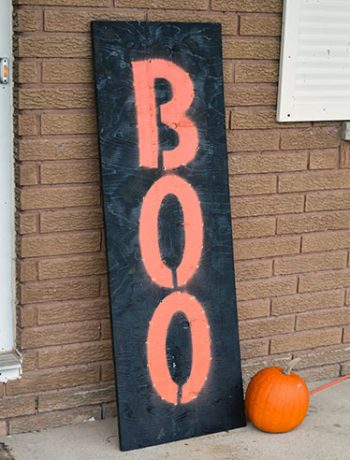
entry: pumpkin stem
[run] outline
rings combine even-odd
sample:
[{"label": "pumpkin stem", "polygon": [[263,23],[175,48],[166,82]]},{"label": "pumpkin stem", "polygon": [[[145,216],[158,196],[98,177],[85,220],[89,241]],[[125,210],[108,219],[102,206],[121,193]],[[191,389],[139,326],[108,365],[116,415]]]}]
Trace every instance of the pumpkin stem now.
[{"label": "pumpkin stem", "polygon": [[292,370],[295,366],[296,365],[301,361],[301,358],[295,358],[291,360],[287,366],[283,371],[283,374],[287,375],[291,375],[290,374]]}]

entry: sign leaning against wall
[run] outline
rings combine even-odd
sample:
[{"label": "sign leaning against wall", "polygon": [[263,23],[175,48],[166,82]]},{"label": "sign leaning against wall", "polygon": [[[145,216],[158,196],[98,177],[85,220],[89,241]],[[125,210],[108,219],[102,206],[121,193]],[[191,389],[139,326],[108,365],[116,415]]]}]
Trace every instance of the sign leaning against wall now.
[{"label": "sign leaning against wall", "polygon": [[244,417],[232,250],[232,240],[227,168],[221,49],[221,27],[217,24],[149,23],[130,22],[94,22],[92,28],[94,48],[100,147],[113,336],[121,449],[127,450],[244,426]]}]

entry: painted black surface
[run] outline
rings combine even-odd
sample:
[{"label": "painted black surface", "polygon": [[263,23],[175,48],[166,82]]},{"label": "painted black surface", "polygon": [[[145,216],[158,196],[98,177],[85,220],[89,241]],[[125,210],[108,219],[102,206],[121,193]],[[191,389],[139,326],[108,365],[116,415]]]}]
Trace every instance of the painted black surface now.
[{"label": "painted black surface", "polygon": [[[221,47],[221,27],[217,24],[150,23],[127,22],[94,22],[92,27],[95,61],[101,166],[102,173],[114,349],[116,369],[120,440],[122,451],[239,427],[245,424],[242,390],[233,261],[225,131]],[[186,70],[194,83],[196,97],[188,113],[199,129],[200,143],[196,158],[185,167],[176,168],[176,173],[187,180],[195,189],[200,199],[205,228],[203,252],[199,268],[185,289],[199,300],[205,309],[210,324],[212,362],[207,382],[196,400],[175,406],[161,400],[153,388],[148,374],[145,342],[151,317],[158,304],[172,290],[159,287],[150,281],[141,260],[138,233],[138,224],[142,200],[149,188],[163,173],[161,169],[151,170],[138,167],[138,142],[131,61],[148,58],[161,58],[170,60]],[[182,212],[174,196],[169,196],[163,203],[159,218],[161,252],[170,267],[176,268],[181,260],[183,245]],[[186,318],[180,314],[175,316],[170,324],[167,341],[168,366],[175,382],[182,384],[189,375],[191,366],[191,336]],[[177,141],[177,133],[159,123],[161,148],[174,148]],[[171,99],[170,86],[163,80],[156,80],[156,97],[159,104]]]}]

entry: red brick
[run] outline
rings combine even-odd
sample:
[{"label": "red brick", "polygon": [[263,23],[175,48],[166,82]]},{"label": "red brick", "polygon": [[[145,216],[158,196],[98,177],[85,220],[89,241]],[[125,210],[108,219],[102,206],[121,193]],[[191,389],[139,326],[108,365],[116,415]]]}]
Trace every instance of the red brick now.
[{"label": "red brick", "polygon": [[286,353],[282,354],[273,356],[266,356],[262,361],[261,359],[257,360],[248,360],[242,363],[242,370],[243,382],[246,387],[251,378],[259,371],[263,368],[268,367],[281,367],[285,368],[292,358],[292,353]]},{"label": "red brick", "polygon": [[42,11],[29,8],[24,8],[20,9],[17,9],[16,13],[17,15],[17,27],[15,27],[17,32],[34,32],[40,30],[42,26]]},{"label": "red brick", "polygon": [[310,152],[310,169],[332,169],[336,168],[338,155],[338,149],[331,149],[327,150],[318,150]]},{"label": "red brick", "polygon": [[242,301],[238,302],[238,316],[239,320],[250,319],[254,319],[256,318],[269,316],[270,308],[270,301],[267,299],[256,299],[258,300],[246,301]]},{"label": "red brick", "polygon": [[229,11],[250,12],[262,12],[277,13],[282,11],[282,0],[212,0],[212,8],[215,10]]},{"label": "red brick", "polygon": [[247,216],[247,217],[279,214],[286,213],[295,213],[303,211],[304,201],[303,195],[287,194],[284,195],[272,195],[261,197],[237,197],[232,200],[232,212],[235,217],[242,217]]},{"label": "red brick", "polygon": [[100,292],[101,296],[108,296],[109,294],[109,292],[108,279],[106,275],[104,276],[102,276],[100,282],[101,280],[101,285]]},{"label": "red brick", "polygon": [[34,397],[20,397],[18,398],[4,399],[0,400],[0,419],[20,416],[34,414],[36,409],[36,403]]},{"label": "red brick", "polygon": [[96,160],[83,160],[79,161],[75,160],[76,161],[64,161],[46,162],[41,165],[41,184],[74,183],[99,182],[100,175],[99,162]]},{"label": "red brick", "polygon": [[233,81],[233,79],[234,65],[232,61],[224,60],[223,63],[223,72],[224,82],[227,83],[232,83]]},{"label": "red brick", "polygon": [[281,277],[274,277],[266,279],[262,279],[251,281],[241,281],[237,283],[237,296],[239,301],[279,296],[289,294],[295,294],[296,292],[297,281],[296,277],[288,276]]},{"label": "red brick", "polygon": [[17,72],[17,83],[38,83],[40,76],[40,69],[36,61],[30,60],[23,60],[18,62],[16,66]]},{"label": "red brick", "polygon": [[334,289],[341,288],[350,287],[350,270],[334,270],[336,271],[324,272],[313,274],[301,275],[299,288],[300,292],[319,291],[323,289]]},{"label": "red brick", "polygon": [[272,260],[256,260],[252,261],[237,261],[235,265],[235,276],[236,280],[246,280],[251,279],[266,278],[272,276]]},{"label": "red brick", "polygon": [[341,365],[341,374],[339,375],[345,376],[350,374],[350,362],[348,362]]},{"label": "red brick", "polygon": [[109,362],[104,364],[101,366],[101,381],[104,382],[111,382],[115,380],[115,377],[114,366],[113,362]]},{"label": "red brick", "polygon": [[258,340],[244,340],[240,342],[241,359],[245,359],[254,358],[261,356],[266,356],[268,353],[269,343],[269,339],[260,339]]},{"label": "red brick", "polygon": [[240,35],[259,36],[275,36],[279,37],[281,34],[281,23],[282,21],[280,16],[266,15],[257,14],[255,15],[249,14],[251,15],[241,15],[240,20]]},{"label": "red brick", "polygon": [[102,320],[101,323],[101,340],[112,340],[112,331],[110,318],[106,320]]},{"label": "red brick", "polygon": [[43,394],[39,396],[39,412],[43,412],[57,410],[62,410],[82,406],[87,406],[95,404],[101,404],[107,402],[114,401],[115,397],[115,387],[112,385],[105,385],[97,387],[86,387],[79,389],[60,390],[59,392]]},{"label": "red brick", "polygon": [[37,360],[38,362],[37,355],[38,355],[36,350],[21,350],[22,360],[22,369],[25,374],[28,371],[32,371],[36,369],[37,369]]},{"label": "red brick", "polygon": [[333,128],[315,128],[311,129],[307,129],[283,130],[281,134],[281,149],[303,149],[308,148],[312,149],[327,148],[337,147],[339,143],[339,138],[337,129]]},{"label": "red brick", "polygon": [[251,218],[233,219],[233,229],[234,239],[245,238],[249,238],[267,236],[271,236],[275,234],[276,222],[276,217],[268,217],[266,218]]},{"label": "red brick", "polygon": [[[255,106],[253,105],[268,106],[275,105],[277,98],[277,91],[275,86],[264,84],[259,85],[255,84],[247,84],[243,85],[233,84],[227,84],[225,87],[225,105],[228,106]],[[259,128],[259,126],[252,126],[252,128]]]},{"label": "red brick", "polygon": [[146,19],[146,13],[141,11],[133,10],[129,10],[129,12],[114,10],[79,10],[75,9],[66,9],[62,10],[58,9],[45,10],[45,31],[54,32],[90,32],[91,22],[93,20],[103,20],[107,21],[126,20],[141,21]]},{"label": "red brick", "polygon": [[33,213],[28,213],[28,212],[24,214],[22,213],[17,213],[18,222],[17,229],[17,230],[20,235],[32,233],[36,233],[37,232],[39,227],[38,222],[38,215]]},{"label": "red brick", "polygon": [[278,63],[267,63],[263,62],[250,63],[240,62],[235,65],[235,81],[243,83],[255,83],[253,82],[262,83],[272,83],[277,82],[278,78]]},{"label": "red brick", "polygon": [[350,234],[349,229],[345,231],[339,231],[318,233],[314,233],[303,236],[302,250],[303,252],[324,251],[338,249],[345,249],[349,248],[350,244]]},{"label": "red brick", "polygon": [[[92,341],[88,343],[83,343],[79,340],[76,340],[80,343],[72,345],[67,345],[60,347],[50,347],[39,350],[39,368],[49,368],[93,363],[97,363],[99,361],[106,361],[112,359],[112,345],[110,341],[104,341],[100,342],[96,341]],[[78,333],[78,326],[76,326],[77,330]]]},{"label": "red brick", "polygon": [[43,280],[50,279],[71,277],[78,276],[87,276],[106,273],[106,261],[105,256],[96,255],[88,256],[85,255],[81,256],[67,257],[61,258],[39,260],[39,279]]},{"label": "red brick", "polygon": [[42,212],[40,215],[40,229],[42,233],[59,232],[67,231],[88,230],[98,229],[102,228],[103,224],[102,209],[90,208],[85,209],[73,210],[63,210]]},{"label": "red brick", "polygon": [[19,96],[18,101],[19,109],[33,109],[37,110],[42,109],[76,109],[93,108],[95,105],[95,95],[92,87],[71,87],[62,86],[59,88],[42,86],[39,88],[21,88],[19,91]]},{"label": "red brick", "polygon": [[22,163],[19,167],[19,185],[34,185],[38,184],[38,175],[39,171],[38,167],[36,163],[29,162],[27,163]]},{"label": "red brick", "polygon": [[298,215],[279,216],[277,219],[277,233],[281,234],[296,233],[304,233],[318,231],[322,231],[346,229],[349,228],[350,216],[350,211],[338,211],[334,212],[312,213],[305,213]]},{"label": "red brick", "polygon": [[10,396],[40,392],[52,390],[58,390],[64,388],[70,388],[82,385],[93,384],[97,383],[99,380],[99,366],[74,366],[76,367],[71,367],[55,369],[39,370],[25,373],[20,380],[15,380],[7,382],[7,395]]},{"label": "red brick", "polygon": [[350,190],[338,190],[340,191],[315,192],[307,194],[306,201],[306,211],[331,210],[341,210],[350,209]]},{"label": "red brick", "polygon": [[85,422],[92,418],[97,419],[101,419],[101,408],[93,406],[91,407],[81,408],[64,411],[57,411],[31,416],[20,417],[10,420],[10,434],[16,434],[31,431],[36,431],[48,428],[52,428],[70,424],[76,424]]},{"label": "red brick", "polygon": [[118,0],[117,7],[136,8],[157,8],[162,9],[197,10],[207,10],[209,5],[209,0],[189,0],[184,4],[183,0]]},{"label": "red brick", "polygon": [[[274,109],[261,107],[236,107],[231,113],[230,128],[239,130],[244,129],[276,129],[289,128],[295,126],[300,127],[301,123],[285,123],[281,124],[276,121],[276,112]],[[259,103],[258,99],[256,102]],[[307,125],[306,123],[303,125]]]},{"label": "red brick", "polygon": [[259,151],[278,150],[279,146],[279,142],[280,134],[278,131],[256,130],[252,131],[230,131],[227,133],[228,149],[229,152]]},{"label": "red brick", "polygon": [[[45,0],[45,6],[67,6],[88,7],[103,7],[112,6],[112,0]],[[42,5],[44,0],[16,0],[16,3],[20,5]]]},{"label": "red brick", "polygon": [[243,175],[241,176],[235,176],[230,179],[230,193],[235,196],[251,195],[262,194],[275,193],[277,189],[277,177],[272,175]]},{"label": "red brick", "polygon": [[[43,83],[94,83],[93,64],[92,59],[44,59],[42,66],[42,79]],[[71,17],[75,17],[75,13],[74,15]]]},{"label": "red brick", "polygon": [[68,57],[90,57],[91,51],[91,43],[88,35],[74,35],[74,34],[62,36],[58,35],[39,34],[37,35],[28,35],[20,36],[18,42],[18,57],[24,57],[28,58],[33,57],[39,58],[50,57]]},{"label": "red brick", "polygon": [[278,318],[256,319],[241,322],[239,328],[240,340],[264,337],[293,332],[294,326],[295,320],[294,316],[287,316]]},{"label": "red brick", "polygon": [[333,308],[333,309],[320,312],[311,312],[300,315],[297,317],[296,330],[305,330],[325,327],[350,325],[350,309],[346,307],[347,308]]},{"label": "red brick", "polygon": [[241,240],[235,244],[235,260],[254,259],[264,257],[268,257],[286,255],[295,254],[299,253],[300,247],[300,237],[291,236],[293,237],[276,237]]},{"label": "red brick", "polygon": [[188,22],[210,22],[221,23],[222,27],[222,33],[225,35],[236,35],[238,26],[238,16],[232,13],[217,13],[209,11],[172,11],[150,10],[147,15],[147,19],[150,21],[165,21]]},{"label": "red brick", "polygon": [[102,405],[102,409],[103,419],[117,417],[117,409],[116,402],[113,402],[109,403],[103,403]]},{"label": "red brick", "polygon": [[340,373],[340,364],[335,364],[337,365],[321,366],[317,367],[300,371],[297,373],[307,382],[311,382],[320,381],[326,379],[328,380],[334,378],[339,377]]},{"label": "red brick", "polygon": [[52,186],[46,187],[30,187],[22,189],[20,195],[20,201],[21,209],[26,210],[30,209],[61,208],[83,206],[95,206],[100,204],[100,187],[97,185],[82,185],[76,186],[57,187]]},{"label": "red brick", "polygon": [[38,306],[38,324],[41,325],[63,323],[73,321],[99,320],[109,317],[109,303],[108,298],[101,298],[90,300],[57,302],[41,305]]},{"label": "red brick", "polygon": [[76,136],[73,138],[63,139],[50,138],[24,139],[19,142],[19,154],[21,160],[52,160],[93,159],[97,159],[98,155],[97,138],[86,136],[82,137]]},{"label": "red brick", "polygon": [[17,271],[19,279],[19,280],[23,282],[28,281],[33,281],[39,278],[38,277],[37,261],[35,260],[29,259],[31,260],[17,260]]},{"label": "red brick", "polygon": [[68,111],[64,113],[44,113],[41,117],[41,134],[48,135],[75,134],[95,134],[97,131],[96,118],[96,114],[92,112],[81,112],[78,113],[74,112]]},{"label": "red brick", "polygon": [[343,342],[345,343],[349,343],[350,341],[350,327],[345,327],[344,329],[344,333]]},{"label": "red brick", "polygon": [[24,306],[19,309],[18,314],[18,324],[21,328],[25,328],[34,326],[36,325],[37,317],[37,311],[35,307],[31,306]]},{"label": "red brick", "polygon": [[280,176],[279,185],[279,192],[292,192],[305,191],[322,190],[342,188],[350,188],[350,174],[346,171],[336,170],[338,171],[326,171],[302,173],[284,174]]},{"label": "red brick", "polygon": [[18,115],[18,135],[23,136],[34,136],[38,134],[39,132],[39,119],[37,114],[33,113],[22,113]]},{"label": "red brick", "polygon": [[340,167],[343,168],[349,168],[350,166],[350,148],[348,144],[348,142],[342,142],[340,146]]},{"label": "red brick", "polygon": [[346,251],[338,252],[324,254],[300,255],[293,257],[285,257],[275,260],[275,273],[281,275],[302,273],[309,272],[314,272],[323,270],[327,270],[345,268],[347,264],[347,257],[348,255]]},{"label": "red brick", "polygon": [[279,58],[279,41],[275,39],[263,37],[264,38],[246,38],[224,37],[223,44],[223,58],[242,59],[267,59],[271,60]]},{"label": "red brick", "polygon": [[100,323],[97,321],[91,321],[82,323],[77,322],[50,326],[44,326],[32,328],[26,328],[22,331],[20,340],[21,340],[21,348],[35,348],[56,345],[87,342],[98,340],[100,337]]},{"label": "red brick", "polygon": [[272,338],[271,343],[271,353],[280,353],[288,351],[294,351],[317,347],[325,346],[340,343],[341,339],[342,331],[340,328],[331,328],[327,329],[324,329],[300,332],[288,335]]},{"label": "red brick", "polygon": [[78,253],[95,252],[100,250],[101,240],[100,232],[95,231],[95,232],[90,231],[88,232],[83,232],[52,234],[45,235],[23,236],[21,240],[21,248],[20,253],[22,257],[31,257],[46,256],[70,254]]},{"label": "red brick", "polygon": [[344,290],[330,290],[318,292],[293,295],[287,296],[283,295],[272,300],[272,315],[280,315],[303,312],[313,310],[319,310],[334,307],[340,307],[344,305]]},{"label": "red brick", "polygon": [[6,421],[0,421],[0,436],[3,437],[7,436],[8,434],[8,428],[7,424],[8,425]]},{"label": "red brick", "polygon": [[296,369],[303,369],[307,368],[321,365],[336,364],[350,359],[348,347],[343,344],[327,347],[322,347],[319,349],[313,349],[303,352],[299,352],[297,356],[301,358],[300,364],[299,362],[295,368]]},{"label": "red brick", "polygon": [[20,299],[23,304],[32,303],[39,303],[60,300],[68,300],[97,297],[99,293],[100,287],[99,279],[90,277],[82,279],[45,281],[39,282],[27,283],[20,288]]},{"label": "red brick", "polygon": [[[307,154],[306,150],[301,152],[287,152],[283,154],[277,153],[237,154],[228,156],[230,170],[237,174],[259,173],[293,171],[304,170],[307,168]],[[268,135],[268,131],[264,132]]]}]

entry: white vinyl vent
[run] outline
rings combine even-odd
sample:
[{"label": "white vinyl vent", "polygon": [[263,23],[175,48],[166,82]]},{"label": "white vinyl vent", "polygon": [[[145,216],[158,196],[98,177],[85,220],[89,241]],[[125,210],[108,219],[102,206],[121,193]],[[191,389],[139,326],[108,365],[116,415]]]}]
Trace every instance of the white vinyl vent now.
[{"label": "white vinyl vent", "polygon": [[277,121],[282,121],[350,120],[350,0],[284,0],[283,25],[281,51]]}]

